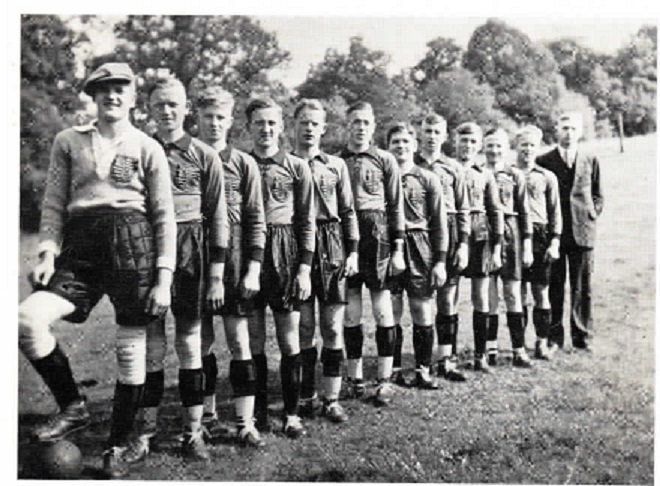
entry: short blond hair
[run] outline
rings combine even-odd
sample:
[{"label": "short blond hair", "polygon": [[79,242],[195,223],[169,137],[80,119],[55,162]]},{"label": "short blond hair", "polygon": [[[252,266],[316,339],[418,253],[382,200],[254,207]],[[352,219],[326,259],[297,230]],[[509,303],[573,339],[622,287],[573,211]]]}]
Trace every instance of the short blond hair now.
[{"label": "short blond hair", "polygon": [[203,89],[197,94],[196,101],[196,106],[199,108],[205,108],[210,106],[227,107],[233,109],[235,102],[233,95],[221,87],[219,86],[210,86]]},{"label": "short blond hair", "polygon": [[527,125],[520,128],[516,133],[515,140],[517,145],[521,137],[527,136],[531,137],[537,144],[540,144],[543,136],[543,133],[541,129],[534,125]]}]

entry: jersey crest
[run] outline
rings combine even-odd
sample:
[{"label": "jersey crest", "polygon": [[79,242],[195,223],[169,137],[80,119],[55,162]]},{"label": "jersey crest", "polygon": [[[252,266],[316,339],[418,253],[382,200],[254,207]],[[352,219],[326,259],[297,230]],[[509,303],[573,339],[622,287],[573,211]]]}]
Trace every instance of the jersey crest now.
[{"label": "jersey crest", "polygon": [[176,187],[181,190],[192,189],[199,187],[200,175],[198,170],[180,164],[177,165],[172,174],[172,179],[175,186]]},{"label": "jersey crest", "polygon": [[138,158],[117,154],[111,165],[110,174],[113,180],[119,183],[127,183],[131,181],[138,168]]},{"label": "jersey crest", "polygon": [[270,189],[271,194],[274,200],[281,203],[287,200],[292,190],[292,184],[291,182],[279,177],[275,177],[272,181]]}]

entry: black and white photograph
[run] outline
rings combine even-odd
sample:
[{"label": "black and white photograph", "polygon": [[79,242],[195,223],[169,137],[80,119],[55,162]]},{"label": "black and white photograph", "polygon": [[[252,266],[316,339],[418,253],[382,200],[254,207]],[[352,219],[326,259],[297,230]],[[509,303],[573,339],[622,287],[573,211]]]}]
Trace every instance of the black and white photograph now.
[{"label": "black and white photograph", "polygon": [[19,342],[6,348],[11,406],[4,413],[10,425],[5,477],[14,480],[96,480],[240,482],[580,484],[654,484],[657,179],[657,14],[637,1],[623,14],[608,4],[560,1],[554,6],[440,5],[413,0],[402,4],[277,5],[164,4],[145,7],[123,3],[98,13],[83,3],[13,6],[8,19],[8,164],[20,190],[8,194],[9,236],[19,247],[7,253],[10,296],[4,336]]}]

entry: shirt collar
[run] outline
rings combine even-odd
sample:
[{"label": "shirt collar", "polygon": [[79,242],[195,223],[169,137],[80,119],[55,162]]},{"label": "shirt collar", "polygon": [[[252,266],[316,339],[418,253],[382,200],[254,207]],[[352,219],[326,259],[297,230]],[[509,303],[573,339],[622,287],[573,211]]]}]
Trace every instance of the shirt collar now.
[{"label": "shirt collar", "polygon": [[286,152],[281,147],[273,156],[269,157],[260,157],[253,151],[251,155],[255,158],[256,161],[260,163],[270,161],[276,163],[281,166],[284,165],[285,158]]},{"label": "shirt collar", "polygon": [[[320,152],[313,156],[308,162],[313,162],[311,161],[317,160],[321,161],[323,164],[327,165],[330,161],[328,154],[322,151],[320,151]],[[298,156],[296,157],[302,158],[294,152],[293,151],[293,155]]]},{"label": "shirt collar", "polygon": [[85,125],[75,126],[72,128],[76,131],[80,133],[87,133],[93,131],[98,131],[97,124],[97,119],[93,120],[89,123]]},{"label": "shirt collar", "polygon": [[153,137],[165,148],[173,146],[177,148],[182,151],[187,151],[192,143],[192,137],[188,134],[184,132],[183,136],[177,140],[173,142],[164,142],[157,134]]},{"label": "shirt collar", "polygon": [[232,149],[231,145],[227,144],[224,149],[219,152],[219,154],[223,162],[227,162],[230,160],[233,149]]},{"label": "shirt collar", "polygon": [[367,155],[375,159],[379,159],[377,149],[373,144],[366,149],[368,150],[358,152],[354,152],[348,148],[348,146],[344,147],[341,153],[342,158],[346,158],[358,155]]}]

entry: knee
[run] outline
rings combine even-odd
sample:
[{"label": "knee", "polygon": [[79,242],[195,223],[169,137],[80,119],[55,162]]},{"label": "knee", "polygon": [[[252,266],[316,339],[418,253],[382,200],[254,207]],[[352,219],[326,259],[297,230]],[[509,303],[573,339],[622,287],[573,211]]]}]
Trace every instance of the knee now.
[{"label": "knee", "polygon": [[117,331],[116,346],[116,352],[118,371],[118,378],[120,383],[128,385],[140,385],[144,384],[146,375],[146,329],[142,327],[133,327],[119,326]]},{"label": "knee", "polygon": [[214,317],[210,316],[202,322],[201,335],[201,345],[202,355],[206,355],[210,354],[213,345],[215,341],[215,332],[214,327],[213,318]]},{"label": "knee", "polygon": [[201,336],[199,327],[197,326],[184,330],[176,330],[175,347],[179,361],[180,369],[196,369],[201,368]]},{"label": "knee", "polygon": [[147,337],[146,366],[148,372],[155,372],[163,369],[167,349],[167,345],[164,325],[162,326],[156,326],[152,329],[148,329]]},{"label": "knee", "polygon": [[29,360],[34,360],[42,358],[48,355],[55,347],[56,341],[50,330],[50,324],[41,314],[38,309],[31,306],[21,305],[19,308],[19,328],[18,332],[19,348]]}]

